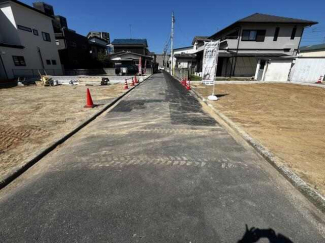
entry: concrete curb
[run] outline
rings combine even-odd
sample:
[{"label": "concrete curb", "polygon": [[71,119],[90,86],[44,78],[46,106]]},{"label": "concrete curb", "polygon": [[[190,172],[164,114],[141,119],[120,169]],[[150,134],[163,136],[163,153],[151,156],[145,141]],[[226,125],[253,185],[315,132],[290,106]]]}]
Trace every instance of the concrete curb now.
[{"label": "concrete curb", "polygon": [[238,134],[250,145],[276,169],[295,187],[310,201],[319,209],[325,214],[325,197],[321,195],[318,191],[312,188],[295,173],[282,163],[281,164],[280,159],[273,154],[265,147],[261,144],[255,140],[242,129],[233,122],[230,119],[215,108],[203,97],[195,91],[191,89],[191,92],[195,97],[203,102],[210,107],[212,111],[232,129]]},{"label": "concrete curb", "polygon": [[7,186],[9,184],[25,172],[44,157],[52,151],[58,146],[62,144],[79,131],[91,122],[108,109],[114,105],[125,96],[140,85],[145,81],[151,77],[153,75],[150,75],[145,79],[137,85],[133,87],[126,92],[121,95],[113,100],[113,101],[103,107],[103,108],[88,119],[80,124],[70,132],[50,145],[46,148],[41,151],[32,159],[28,161],[23,165],[17,169],[16,169],[10,173],[5,178],[0,181],[0,190]]}]

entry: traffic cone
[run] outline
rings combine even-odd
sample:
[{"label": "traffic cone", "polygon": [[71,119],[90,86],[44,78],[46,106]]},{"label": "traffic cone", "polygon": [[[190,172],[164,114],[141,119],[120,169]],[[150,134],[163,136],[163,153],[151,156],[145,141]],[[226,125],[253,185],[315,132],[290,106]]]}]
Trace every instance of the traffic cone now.
[{"label": "traffic cone", "polygon": [[128,87],[127,79],[125,79],[125,83],[124,88],[125,90],[129,88]]},{"label": "traffic cone", "polygon": [[93,104],[92,98],[88,87],[87,90],[87,101],[85,102],[87,102],[85,106],[83,107],[86,108],[92,108],[96,105]]},{"label": "traffic cone", "polygon": [[134,78],[135,79],[135,83],[138,84],[139,82],[137,79],[136,74]]},{"label": "traffic cone", "polygon": [[132,78],[131,86],[135,86],[134,78]]},{"label": "traffic cone", "polygon": [[323,76],[320,76],[319,80],[315,83],[317,84],[321,84],[323,79]]},{"label": "traffic cone", "polygon": [[187,91],[188,90],[191,90],[190,81],[189,79],[186,86]]}]

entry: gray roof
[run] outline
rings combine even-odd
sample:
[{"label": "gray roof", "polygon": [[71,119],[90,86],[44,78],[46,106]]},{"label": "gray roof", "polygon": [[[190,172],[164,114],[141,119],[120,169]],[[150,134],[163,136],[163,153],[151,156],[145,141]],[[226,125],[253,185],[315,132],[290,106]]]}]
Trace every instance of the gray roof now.
[{"label": "gray roof", "polygon": [[302,52],[314,51],[321,50],[325,50],[325,44],[316,44],[318,45],[313,45],[305,46],[301,47],[300,50]]},{"label": "gray roof", "polygon": [[282,23],[299,24],[303,24],[310,25],[317,24],[318,22],[306,20],[291,18],[286,17],[282,17],[271,15],[256,13],[254,14],[239,20],[239,21],[236,22],[243,23]]},{"label": "gray roof", "polygon": [[209,37],[210,38],[212,38],[217,35],[224,31],[227,31],[231,29],[239,24],[244,23],[264,23],[285,24],[298,24],[306,26],[310,26],[316,24],[318,24],[318,22],[306,20],[291,18],[286,17],[282,17],[271,15],[256,13],[254,14],[244,18],[237,21],[225,28],[221,30]]},{"label": "gray roof", "polygon": [[110,44],[117,45],[143,45],[147,47],[148,47],[147,40],[148,39],[114,39],[114,41]]}]

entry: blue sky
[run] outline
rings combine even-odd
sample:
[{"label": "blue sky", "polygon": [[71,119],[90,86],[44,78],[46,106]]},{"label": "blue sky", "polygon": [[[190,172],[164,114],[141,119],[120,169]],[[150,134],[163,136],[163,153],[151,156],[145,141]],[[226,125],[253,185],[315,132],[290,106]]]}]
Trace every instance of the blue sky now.
[{"label": "blue sky", "polygon": [[[68,27],[75,30],[79,33],[85,35],[91,30],[109,32],[112,40],[116,38],[130,38],[130,24],[131,26],[131,38],[147,38],[150,50],[160,54],[163,50],[164,46],[170,35],[171,17],[171,12],[174,11],[176,20],[175,29],[175,47],[179,47],[191,45],[191,41],[195,35],[210,35],[239,19],[257,12],[262,13],[318,21],[319,24],[306,30],[303,38],[302,45],[307,45],[325,43],[325,0],[272,0],[268,1],[246,0],[232,0],[222,1],[212,0],[190,1],[180,0],[176,1],[168,0],[161,1],[157,0],[138,0],[140,1],[120,0],[111,1],[105,0],[42,0],[54,6],[55,13],[66,17],[68,21]],[[23,2],[31,5],[36,0],[22,0]]]}]

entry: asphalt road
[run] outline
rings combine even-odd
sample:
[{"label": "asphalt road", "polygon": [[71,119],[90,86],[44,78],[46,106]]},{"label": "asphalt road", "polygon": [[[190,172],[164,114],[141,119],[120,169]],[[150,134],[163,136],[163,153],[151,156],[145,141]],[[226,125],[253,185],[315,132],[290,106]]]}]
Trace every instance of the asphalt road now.
[{"label": "asphalt road", "polygon": [[203,110],[199,102],[176,81],[166,74],[156,74],[133,91],[116,106],[101,116],[62,146],[34,166],[14,182],[0,192],[0,242],[188,242],[325,242],[324,233],[324,216],[294,188],[272,167],[239,139],[235,139],[210,115]]}]

